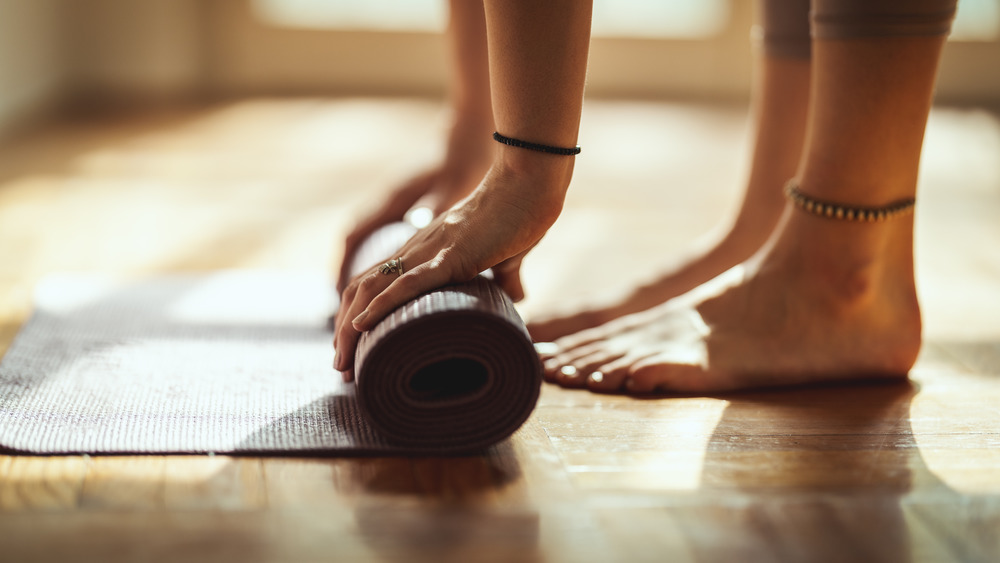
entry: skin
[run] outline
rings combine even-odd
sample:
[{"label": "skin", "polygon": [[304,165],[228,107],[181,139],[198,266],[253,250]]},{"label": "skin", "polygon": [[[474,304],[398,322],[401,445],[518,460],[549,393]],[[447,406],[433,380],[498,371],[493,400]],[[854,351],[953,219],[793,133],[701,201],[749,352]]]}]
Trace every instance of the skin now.
[{"label": "skin", "polygon": [[452,76],[450,98],[454,116],[446,144],[445,154],[442,161],[417,174],[397,187],[358,222],[347,236],[338,278],[338,290],[343,291],[351,280],[350,266],[360,244],[371,234],[386,224],[401,221],[410,209],[427,208],[437,217],[470,193],[484,177],[492,162],[494,149],[490,136],[495,129],[491,106],[485,16],[483,3],[464,0],[450,0],[449,5],[449,22],[447,35],[451,57]]},{"label": "skin", "polygon": [[[585,387],[594,391],[643,393],[655,391],[712,392],[818,382],[881,378],[905,378],[919,351],[921,325],[913,272],[913,215],[875,223],[853,223],[816,217],[786,205],[783,218],[770,241],[754,257],[686,294],[655,307],[557,340],[554,351],[544,356],[547,379],[568,387]],[[801,191],[814,198],[857,206],[883,206],[915,195],[918,162],[944,37],[893,37],[813,41],[812,93],[805,148],[797,175]]]},{"label": "skin", "polygon": [[[407,267],[403,275],[383,275],[375,268],[356,277],[345,286],[335,324],[335,368],[352,380],[355,346],[361,331],[368,330],[392,310],[423,292],[450,283],[469,280],[485,269],[492,268],[497,282],[515,299],[523,295],[519,273],[521,260],[558,217],[572,175],[574,159],[495,144],[493,161],[487,173],[472,193],[441,214],[396,253]],[[591,3],[572,0],[537,2],[530,0],[488,0],[485,6],[493,116],[497,130],[510,137],[556,146],[571,147],[577,142],[589,43]]]},{"label": "skin", "polygon": [[809,100],[811,64],[809,58],[786,58],[766,56],[762,48],[755,51],[755,81],[752,94],[753,101],[754,147],[750,171],[740,211],[721,237],[679,259],[673,267],[638,287],[612,293],[593,301],[539,314],[528,323],[529,332],[536,341],[549,342],[563,336],[596,326],[625,315],[645,310],[685,293],[749,258],[762,247],[777,226],[785,205],[781,189],[786,180],[795,175],[804,143]]},{"label": "skin", "polygon": [[[725,238],[674,271],[603,310],[618,320],[587,319],[589,328],[561,338],[544,356],[547,380],[602,392],[711,392],[825,381],[906,376],[920,348],[920,314],[913,280],[912,215],[878,223],[849,223],[816,217],[782,204],[777,194],[796,160],[800,191],[815,198],[851,206],[881,206],[914,196],[919,155],[943,37],[896,37],[813,41],[813,62],[760,60],[757,146],[743,209]],[[557,217],[572,173],[572,160],[498,146],[486,176],[468,196],[444,212],[400,251],[408,272],[396,278],[370,271],[347,284],[337,321],[336,366],[350,380],[356,337],[394,307],[427,289],[468,278],[492,265],[502,286],[515,298],[520,297],[519,261]],[[579,121],[589,8],[571,3],[490,2],[486,9],[495,128],[510,136],[560,146],[573,146]]]}]

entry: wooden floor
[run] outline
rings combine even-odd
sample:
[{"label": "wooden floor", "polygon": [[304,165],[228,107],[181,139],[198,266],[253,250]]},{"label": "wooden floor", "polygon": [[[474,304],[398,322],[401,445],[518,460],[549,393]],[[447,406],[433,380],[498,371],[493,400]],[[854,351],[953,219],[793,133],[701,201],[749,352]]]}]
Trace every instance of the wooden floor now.
[{"label": "wooden floor", "polygon": [[[926,344],[909,385],[852,386],[703,397],[641,400],[545,387],[536,413],[510,441],[481,457],[446,459],[368,458],[235,458],[223,456],[0,456],[0,561],[131,561],[495,560],[502,561],[998,561],[1000,548],[1000,118],[984,110],[938,108],[929,123],[918,205],[918,280],[926,317]],[[258,100],[134,116],[66,120],[0,146],[0,354],[30,313],[32,287],[41,276],[58,270],[148,273],[236,268],[329,271],[340,253],[338,241],[358,207],[433,156],[442,121],[441,106],[421,100]],[[564,216],[526,263],[527,314],[557,304],[568,306],[600,290],[643,278],[717,224],[736,204],[746,159],[746,114],[741,107],[588,102],[577,173]]]}]

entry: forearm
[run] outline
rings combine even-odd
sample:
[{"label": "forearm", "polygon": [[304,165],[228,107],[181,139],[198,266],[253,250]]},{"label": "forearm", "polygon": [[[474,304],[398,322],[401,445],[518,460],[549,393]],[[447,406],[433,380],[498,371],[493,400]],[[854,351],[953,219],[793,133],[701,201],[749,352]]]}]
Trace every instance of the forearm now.
[{"label": "forearm", "polygon": [[482,0],[449,0],[448,42],[451,64],[450,99],[456,114],[456,126],[479,129],[477,135],[485,131],[490,132],[494,128],[490,94],[490,81],[488,61],[486,21]]},{"label": "forearm", "polygon": [[[562,147],[572,147],[577,144],[588,53],[592,5],[589,0],[486,0],[485,7],[488,37],[493,114],[497,130],[504,135],[530,142]],[[502,145],[498,147],[494,171],[545,178],[541,189],[556,190],[561,201],[571,176],[574,157],[557,156]]]},{"label": "forearm", "polygon": [[[576,158],[496,144],[496,156],[489,172],[473,193],[434,219],[397,252],[397,261],[407,265],[407,271],[375,268],[355,278],[344,290],[336,322],[335,346],[338,352],[334,365],[349,381],[359,332],[369,330],[390,311],[421,293],[453,282],[468,280],[490,267],[498,284],[516,299],[523,295],[518,268],[525,253],[538,242],[559,214]],[[589,40],[591,5],[588,0],[489,0],[485,6],[493,113],[498,132],[523,141],[561,147],[575,147],[579,128]],[[456,53],[461,68],[463,53]]]}]

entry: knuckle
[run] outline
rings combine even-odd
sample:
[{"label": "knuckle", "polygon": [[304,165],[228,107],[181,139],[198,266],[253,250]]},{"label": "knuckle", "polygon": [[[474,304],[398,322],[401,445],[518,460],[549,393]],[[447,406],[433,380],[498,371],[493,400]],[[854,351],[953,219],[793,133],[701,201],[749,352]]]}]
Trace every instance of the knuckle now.
[{"label": "knuckle", "polygon": [[454,249],[445,249],[432,262],[432,268],[445,272],[446,276],[450,280],[466,281],[476,276],[480,272],[473,262],[464,253]]},{"label": "knuckle", "polygon": [[359,280],[355,279],[350,282],[347,286],[343,293],[342,300],[344,302],[350,302],[354,296],[357,292],[360,284]]},{"label": "knuckle", "polygon": [[376,275],[369,275],[364,278],[360,283],[359,290],[367,291],[372,289],[375,285],[377,281]]}]

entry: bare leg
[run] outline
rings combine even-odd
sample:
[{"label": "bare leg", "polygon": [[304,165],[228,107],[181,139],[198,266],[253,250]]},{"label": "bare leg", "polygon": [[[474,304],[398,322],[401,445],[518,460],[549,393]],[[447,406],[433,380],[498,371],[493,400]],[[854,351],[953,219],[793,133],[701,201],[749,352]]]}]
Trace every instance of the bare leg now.
[{"label": "bare leg", "polygon": [[[905,376],[919,352],[921,327],[913,276],[912,215],[874,223],[854,223],[817,217],[786,206],[785,216],[771,243],[752,259],[682,297],[659,306],[559,340],[557,353],[546,357],[547,379],[569,386],[586,386],[593,390],[647,392],[658,389],[703,392],[822,381]],[[798,175],[802,191],[815,198],[858,206],[882,206],[914,195],[920,151],[944,36],[818,38],[813,44],[813,96],[805,154]]]},{"label": "bare leg", "polygon": [[762,47],[755,51],[755,80],[753,91],[754,152],[744,198],[739,213],[722,238],[681,258],[673,267],[633,290],[610,294],[585,307],[574,307],[572,311],[551,311],[531,320],[528,329],[536,341],[550,341],[562,336],[602,324],[616,318],[650,308],[688,291],[747,259],[765,243],[779,221],[784,205],[781,187],[795,173],[804,143],[810,84],[810,59],[766,53]]},{"label": "bare leg", "polygon": [[402,220],[409,209],[426,208],[434,215],[439,214],[470,193],[483,178],[492,161],[494,149],[490,135],[494,129],[490,93],[485,14],[482,2],[473,0],[449,0],[450,15],[447,35],[451,60],[452,75],[450,97],[454,115],[443,160],[409,179],[395,189],[358,222],[346,238],[344,255],[337,287],[342,290],[349,278],[350,263],[360,243],[369,235],[383,225]]}]

